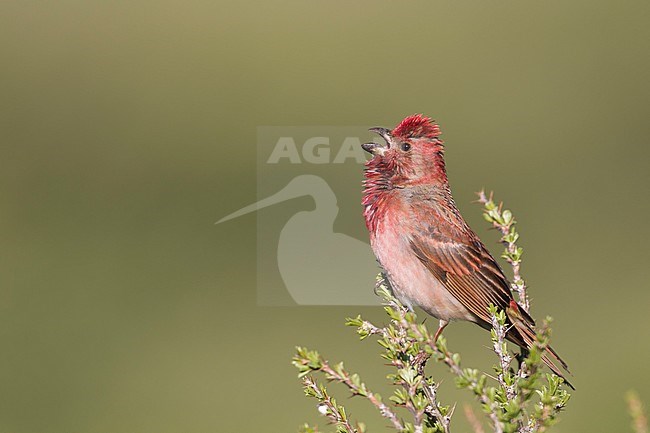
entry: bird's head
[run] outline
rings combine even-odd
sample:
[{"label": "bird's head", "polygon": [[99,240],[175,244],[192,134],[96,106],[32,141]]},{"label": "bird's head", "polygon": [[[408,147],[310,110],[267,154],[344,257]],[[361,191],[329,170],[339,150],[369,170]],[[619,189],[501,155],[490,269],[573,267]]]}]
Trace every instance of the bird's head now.
[{"label": "bird's head", "polygon": [[444,151],[443,142],[439,137],[441,133],[439,126],[431,118],[418,114],[404,118],[392,131],[386,128],[377,127],[369,129],[383,137],[384,143],[366,143],[362,145],[363,149],[374,156],[367,163],[367,172],[374,172],[388,178],[395,187],[403,186],[446,182],[446,175],[443,155]]}]

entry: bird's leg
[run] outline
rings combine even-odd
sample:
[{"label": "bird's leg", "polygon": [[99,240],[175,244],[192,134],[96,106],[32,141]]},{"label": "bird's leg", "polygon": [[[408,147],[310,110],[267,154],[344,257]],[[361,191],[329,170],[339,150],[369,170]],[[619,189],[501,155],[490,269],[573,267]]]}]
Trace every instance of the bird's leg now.
[{"label": "bird's leg", "polygon": [[444,329],[448,324],[449,322],[445,320],[440,319],[439,323],[439,327],[436,332],[433,340],[435,344]]}]

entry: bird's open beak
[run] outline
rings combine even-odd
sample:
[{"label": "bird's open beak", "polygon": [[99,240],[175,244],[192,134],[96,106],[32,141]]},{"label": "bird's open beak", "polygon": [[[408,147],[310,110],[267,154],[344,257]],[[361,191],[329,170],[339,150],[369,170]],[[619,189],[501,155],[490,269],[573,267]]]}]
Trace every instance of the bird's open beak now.
[{"label": "bird's open beak", "polygon": [[361,145],[364,150],[374,155],[379,154],[383,154],[389,148],[392,141],[392,137],[389,129],[381,127],[374,127],[369,129],[369,131],[374,132],[380,135],[385,141],[383,144],[371,142],[369,143],[365,143]]}]

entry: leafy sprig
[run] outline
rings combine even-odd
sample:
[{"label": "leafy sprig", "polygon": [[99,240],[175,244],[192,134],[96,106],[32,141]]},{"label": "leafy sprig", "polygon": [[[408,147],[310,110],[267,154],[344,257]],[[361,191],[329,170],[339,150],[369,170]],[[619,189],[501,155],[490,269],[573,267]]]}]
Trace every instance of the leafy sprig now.
[{"label": "leafy sprig", "polygon": [[[297,348],[293,361],[302,379],[306,395],[317,400],[319,412],[335,425],[337,432],[363,433],[367,430],[363,423],[351,421],[344,407],[329,395],[324,384],[316,379],[317,375],[346,386],[352,395],[368,400],[396,431],[412,433],[449,433],[455,405],[443,405],[438,398],[438,387],[440,382],[427,373],[425,368],[430,359],[446,366],[459,388],[468,390],[481,406],[491,430],[497,433],[531,433],[542,432],[557,421],[558,414],[565,408],[570,396],[563,386],[563,379],[553,374],[543,374],[542,355],[547,348],[550,335],[550,317],[538,330],[534,345],[528,352],[518,358],[510,350],[506,341],[507,328],[506,313],[491,306],[489,311],[492,319],[491,337],[493,350],[497,358],[494,368],[496,376],[489,375],[476,369],[462,366],[460,354],[448,350],[446,339],[442,336],[437,339],[417,317],[416,313],[405,306],[395,297],[386,276],[380,273],[377,278],[376,293],[382,297],[388,321],[380,326],[358,316],[347,319],[346,325],[355,327],[361,341],[374,336],[382,349],[381,355],[394,369],[387,377],[395,389],[386,403],[379,394],[371,391],[358,374],[348,372],[342,363],[331,364],[317,352],[301,347]],[[517,293],[520,306],[526,310],[530,307],[524,281],[520,274],[522,250],[516,243],[519,238],[512,213],[481,192],[478,199],[484,206],[484,218],[502,233],[501,241],[506,245],[504,257],[512,267],[514,276],[512,289]],[[476,433],[482,433],[483,425],[474,417],[469,420]],[[317,428],[304,425],[302,432],[318,432]],[[518,367],[513,366],[515,359],[519,360]]]}]

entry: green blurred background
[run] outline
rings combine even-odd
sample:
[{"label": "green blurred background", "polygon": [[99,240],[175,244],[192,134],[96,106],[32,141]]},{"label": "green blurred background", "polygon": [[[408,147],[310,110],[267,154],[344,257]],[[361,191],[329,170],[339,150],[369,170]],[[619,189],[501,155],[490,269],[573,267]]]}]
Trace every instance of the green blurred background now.
[{"label": "green blurred background", "polygon": [[[650,318],[649,261],[650,5],[647,1],[328,1],[225,2],[221,1],[4,1],[0,6],[0,123],[0,432],[292,432],[302,421],[324,423],[302,392],[289,361],[295,344],[309,345],[357,370],[380,392],[384,373],[374,342],[359,343],[353,331],[342,326],[344,316],[360,313],[380,321],[383,312],[371,307],[258,307],[255,300],[255,214],[216,227],[213,221],[256,200],[255,146],[257,125],[392,125],[409,113],[422,112],[434,116],[443,127],[451,183],[461,210],[495,252],[498,248],[471,200],[482,185],[495,190],[516,213],[526,250],[523,271],[531,286],[535,316],[555,316],[555,346],[571,365],[577,390],[556,431],[626,431],[628,424],[623,393],[633,387],[650,403]],[[468,324],[456,324],[445,331],[452,347],[462,353],[466,364],[489,367],[488,334]],[[377,432],[385,425],[364,401],[351,400],[350,411]],[[441,397],[447,403],[471,401],[438,366],[431,370],[445,380]],[[340,171],[359,198],[361,172]],[[288,214],[313,205],[300,198],[282,208]],[[362,239],[365,235],[360,216],[346,231]],[[456,431],[468,431],[461,411],[456,412]]]}]

